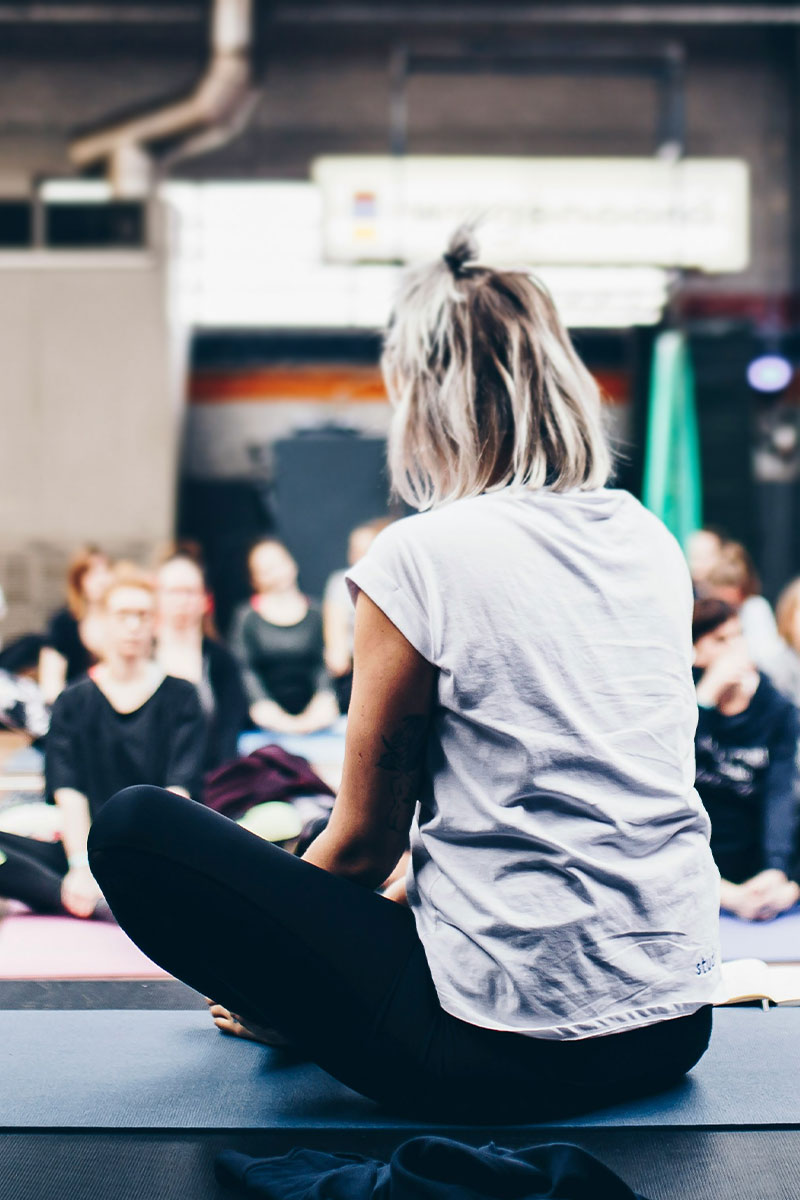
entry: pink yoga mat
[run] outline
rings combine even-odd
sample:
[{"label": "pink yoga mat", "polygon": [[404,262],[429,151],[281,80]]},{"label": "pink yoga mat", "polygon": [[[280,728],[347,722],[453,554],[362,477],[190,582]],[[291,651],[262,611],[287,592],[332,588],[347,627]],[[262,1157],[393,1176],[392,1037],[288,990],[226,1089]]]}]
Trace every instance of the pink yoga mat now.
[{"label": "pink yoga mat", "polygon": [[89,921],[66,917],[26,914],[6,916],[0,923],[0,979],[54,979],[169,978],[168,974],[148,959],[117,925],[109,922]]}]

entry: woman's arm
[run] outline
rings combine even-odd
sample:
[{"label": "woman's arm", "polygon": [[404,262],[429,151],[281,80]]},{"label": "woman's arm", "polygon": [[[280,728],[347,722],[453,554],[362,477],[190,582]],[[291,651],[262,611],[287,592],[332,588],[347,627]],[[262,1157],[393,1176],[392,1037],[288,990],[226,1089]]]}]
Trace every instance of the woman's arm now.
[{"label": "woman's arm", "polygon": [[350,640],[350,612],[334,599],[327,599],[323,606],[323,622],[325,649],[325,665],[332,676],[337,677],[347,673],[352,666]]},{"label": "woman's arm", "polygon": [[87,918],[91,916],[102,893],[89,868],[87,853],[87,841],[90,824],[89,804],[86,796],[73,788],[66,787],[56,789],[54,797],[60,816],[60,835],[68,860],[69,869],[62,882],[61,889],[61,900],[65,908],[76,917]]},{"label": "woman's arm", "polygon": [[38,681],[45,703],[53,704],[65,687],[67,668],[67,660],[59,651],[49,646],[44,646],[40,652],[38,668]]},{"label": "woman's arm", "polygon": [[366,886],[376,888],[387,878],[405,849],[424,768],[431,711],[435,688],[436,668],[420,655],[364,592],[359,594],[356,612],[353,696],[349,712],[342,784],[328,826],[307,850],[304,859],[334,874],[346,876]]},{"label": "woman's arm", "polygon": [[334,694],[329,687],[316,692],[304,711],[293,718],[294,730],[299,733],[309,733],[328,728],[336,722],[340,715],[338,703]]},{"label": "woman's arm", "polygon": [[165,768],[163,785],[166,789],[189,798],[199,799],[198,789],[201,785],[207,733],[206,719],[203,713],[194,687],[181,679],[181,694],[175,698],[165,716],[168,756]]}]

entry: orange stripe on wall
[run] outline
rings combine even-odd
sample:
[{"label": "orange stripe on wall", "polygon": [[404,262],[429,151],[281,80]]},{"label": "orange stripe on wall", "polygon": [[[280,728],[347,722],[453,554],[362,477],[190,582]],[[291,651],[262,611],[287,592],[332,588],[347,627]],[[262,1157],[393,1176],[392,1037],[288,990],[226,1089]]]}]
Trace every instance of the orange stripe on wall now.
[{"label": "orange stripe on wall", "polygon": [[197,372],[190,380],[189,398],[191,403],[262,402],[266,401],[329,402],[381,402],[387,399],[380,370],[373,367],[283,367],[255,369],[250,371],[220,370]]},{"label": "orange stripe on wall", "polygon": [[601,369],[592,373],[601,391],[603,399],[608,403],[614,405],[623,405],[629,403],[631,380],[629,373],[623,370]]},{"label": "orange stripe on wall", "polygon": [[[299,402],[334,403],[385,402],[387,398],[380,370],[374,367],[345,366],[341,367],[268,367],[243,371],[224,369],[203,371],[193,374],[190,381],[189,398],[191,404],[219,404],[239,402]],[[605,400],[612,404],[626,404],[630,397],[630,377],[626,371],[600,370],[594,374]]]}]

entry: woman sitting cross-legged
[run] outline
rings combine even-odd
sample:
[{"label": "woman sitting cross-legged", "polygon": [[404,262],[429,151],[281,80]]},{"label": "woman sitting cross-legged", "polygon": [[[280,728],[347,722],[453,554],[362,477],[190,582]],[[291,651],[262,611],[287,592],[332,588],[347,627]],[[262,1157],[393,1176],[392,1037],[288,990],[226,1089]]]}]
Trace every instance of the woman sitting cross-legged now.
[{"label": "woman sitting cross-legged", "polygon": [[231,648],[241,664],[253,723],[263,729],[284,733],[311,733],[330,726],[339,717],[339,709],[324,666],[323,627],[321,609],[299,590],[297,564],[285,546],[274,538],[264,538],[253,546],[247,559],[254,592],[252,599],[235,612],[231,633]]},{"label": "woman sitting cross-legged", "polygon": [[53,709],[45,756],[47,794],[59,809],[60,839],[51,843],[0,832],[0,896],[20,900],[37,912],[70,914],[82,918],[105,914],[100,889],[88,867],[87,841],[90,825],[111,795],[134,782],[156,784],[187,796],[198,794],[204,753],[205,724],[194,685],[166,675],[151,659],[155,602],[154,589],[149,577],[129,563],[115,568],[100,604],[104,649],[102,661],[83,679],[63,690]]},{"label": "woman sitting cross-legged", "polygon": [[[457,237],[442,260],[409,274],[398,300],[385,347],[384,370],[395,409],[389,455],[396,490],[423,511],[384,529],[348,578],[356,603],[354,678],[342,784],[329,825],[298,860],[217,815],[153,787],[130,788],[105,806],[89,837],[90,864],[118,921],[148,955],[243,1021],[274,1030],[342,1082],[384,1104],[437,1119],[538,1121],[672,1086],[700,1059],[710,1038],[712,994],[718,982],[718,875],[709,850],[709,822],[694,788],[691,586],[681,549],[662,524],[626,492],[604,489],[611,468],[597,387],[577,357],[547,293],[529,274],[480,266],[468,237]],[[387,898],[375,892],[399,858],[411,833],[409,877]],[[220,1026],[242,1029],[218,1008]]]}]

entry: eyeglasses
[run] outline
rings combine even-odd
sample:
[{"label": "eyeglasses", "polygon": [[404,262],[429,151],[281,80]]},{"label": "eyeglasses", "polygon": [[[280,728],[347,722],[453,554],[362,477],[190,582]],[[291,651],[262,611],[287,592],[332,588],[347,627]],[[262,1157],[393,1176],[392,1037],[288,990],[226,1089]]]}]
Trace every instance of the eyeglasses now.
[{"label": "eyeglasses", "polygon": [[144,623],[153,618],[153,611],[150,607],[143,609],[126,609],[110,610],[107,615],[112,619],[121,623],[126,622],[135,621],[139,623]]}]

